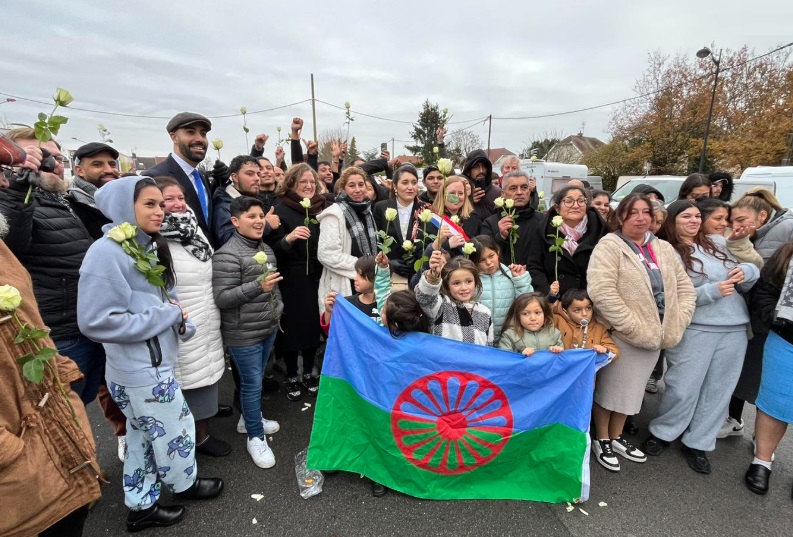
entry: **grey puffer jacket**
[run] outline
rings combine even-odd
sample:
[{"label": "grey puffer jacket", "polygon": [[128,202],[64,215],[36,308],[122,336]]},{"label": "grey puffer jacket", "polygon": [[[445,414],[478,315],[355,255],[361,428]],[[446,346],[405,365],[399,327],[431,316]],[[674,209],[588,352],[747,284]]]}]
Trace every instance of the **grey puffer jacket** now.
[{"label": "grey puffer jacket", "polygon": [[221,331],[225,345],[235,347],[252,345],[260,342],[276,332],[283,309],[282,297],[277,284],[271,292],[265,293],[257,279],[263,272],[263,267],[253,259],[258,252],[265,252],[271,273],[276,270],[276,258],[271,248],[261,240],[257,241],[246,238],[236,232],[225,245],[216,252],[212,260],[213,266],[213,291],[216,304],[221,311]]},{"label": "grey puffer jacket", "polygon": [[762,257],[764,262],[767,262],[772,255],[779,247],[793,239],[793,213],[788,208],[773,214],[767,223],[757,229],[754,244],[755,249]]}]

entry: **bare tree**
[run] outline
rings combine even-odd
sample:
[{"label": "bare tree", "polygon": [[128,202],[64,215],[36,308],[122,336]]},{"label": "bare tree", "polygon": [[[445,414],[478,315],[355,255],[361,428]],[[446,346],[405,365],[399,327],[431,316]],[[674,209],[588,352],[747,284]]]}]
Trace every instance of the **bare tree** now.
[{"label": "bare tree", "polygon": [[447,153],[452,158],[464,157],[474,150],[482,148],[484,144],[481,138],[476,134],[467,130],[458,130],[449,134],[446,138]]},{"label": "bare tree", "polygon": [[520,158],[530,158],[532,153],[531,152],[536,149],[535,155],[539,158],[544,158],[553,145],[565,137],[564,132],[554,129],[553,130],[547,131],[533,137],[531,141],[527,143],[524,142],[524,147],[519,154]]},{"label": "bare tree", "polygon": [[346,138],[346,131],[341,127],[334,127],[320,132],[318,141],[319,145],[319,160],[331,161],[331,143],[334,141],[343,142]]}]

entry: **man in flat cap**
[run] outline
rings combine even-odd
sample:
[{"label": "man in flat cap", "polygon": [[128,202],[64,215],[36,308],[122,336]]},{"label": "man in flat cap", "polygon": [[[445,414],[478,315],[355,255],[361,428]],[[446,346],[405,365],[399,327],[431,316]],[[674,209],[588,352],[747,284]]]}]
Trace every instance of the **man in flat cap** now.
[{"label": "man in flat cap", "polygon": [[118,160],[119,152],[110,146],[100,142],[91,142],[80,147],[73,153],[75,176],[68,190],[68,196],[78,203],[72,205],[72,209],[86,227],[94,239],[101,238],[103,234],[101,228],[111,221],[103,215],[94,202],[94,197],[96,190],[109,181],[119,178]]},{"label": "man in flat cap", "polygon": [[173,117],[168,123],[166,128],[173,143],[173,150],[166,160],[143,173],[149,177],[170,176],[179,182],[185,192],[185,200],[196,215],[200,227],[213,246],[217,246],[215,238],[211,231],[212,213],[212,189],[209,181],[196,167],[205,158],[208,147],[207,133],[211,130],[211,123],[209,119],[199,114],[188,112],[182,112]]}]

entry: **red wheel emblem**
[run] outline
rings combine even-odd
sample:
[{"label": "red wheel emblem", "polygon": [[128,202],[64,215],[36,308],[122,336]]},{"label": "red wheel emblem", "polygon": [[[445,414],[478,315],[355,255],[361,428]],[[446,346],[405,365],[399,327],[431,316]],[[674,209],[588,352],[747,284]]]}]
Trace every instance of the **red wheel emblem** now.
[{"label": "red wheel emblem", "polygon": [[513,417],[507,397],[499,387],[483,377],[471,373],[455,371],[443,371],[420,378],[407,387],[398,397],[392,410],[391,425],[395,441],[405,457],[419,468],[447,475],[464,473],[486,464],[497,456],[509,440],[512,433]]}]

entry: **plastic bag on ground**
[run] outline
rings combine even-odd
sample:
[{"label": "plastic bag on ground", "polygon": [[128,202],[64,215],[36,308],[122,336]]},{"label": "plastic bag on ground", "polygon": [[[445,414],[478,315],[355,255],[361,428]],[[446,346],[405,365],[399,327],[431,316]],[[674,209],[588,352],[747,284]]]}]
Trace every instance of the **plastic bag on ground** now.
[{"label": "plastic bag on ground", "polygon": [[318,494],[322,491],[322,487],[324,480],[323,474],[317,470],[309,470],[306,465],[307,453],[307,448],[298,453],[295,457],[295,470],[301,497],[307,499]]}]

